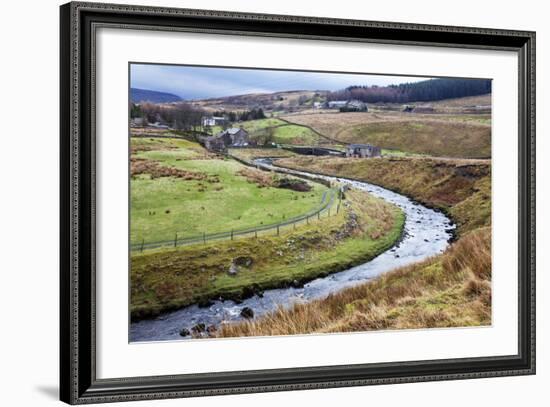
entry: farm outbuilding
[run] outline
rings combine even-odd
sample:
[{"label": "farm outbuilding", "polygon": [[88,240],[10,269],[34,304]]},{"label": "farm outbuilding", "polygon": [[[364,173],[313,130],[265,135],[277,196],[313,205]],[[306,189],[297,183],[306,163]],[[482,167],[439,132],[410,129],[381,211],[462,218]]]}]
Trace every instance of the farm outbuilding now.
[{"label": "farm outbuilding", "polygon": [[209,126],[224,125],[227,121],[225,117],[219,116],[214,116],[210,117],[204,117],[202,120],[202,125],[205,126]]},{"label": "farm outbuilding", "polygon": [[355,157],[364,158],[381,157],[381,148],[379,147],[368,144],[349,144],[346,149],[346,157]]}]

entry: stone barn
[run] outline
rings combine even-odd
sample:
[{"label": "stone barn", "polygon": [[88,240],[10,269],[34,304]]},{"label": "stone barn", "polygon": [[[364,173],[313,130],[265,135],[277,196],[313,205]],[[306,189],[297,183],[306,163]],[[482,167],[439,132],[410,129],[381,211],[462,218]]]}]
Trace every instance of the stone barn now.
[{"label": "stone barn", "polygon": [[250,144],[248,132],[241,128],[230,128],[219,133],[213,136],[204,138],[204,143],[205,147],[209,150],[216,151],[220,152],[225,150],[230,147],[245,147]]},{"label": "stone barn", "polygon": [[346,157],[370,158],[375,157],[381,157],[381,148],[379,147],[368,144],[349,144],[346,149]]}]

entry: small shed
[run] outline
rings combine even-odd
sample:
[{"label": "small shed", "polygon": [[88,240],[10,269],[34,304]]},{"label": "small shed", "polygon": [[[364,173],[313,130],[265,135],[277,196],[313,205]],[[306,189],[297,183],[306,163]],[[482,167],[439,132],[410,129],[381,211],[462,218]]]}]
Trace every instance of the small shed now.
[{"label": "small shed", "polygon": [[370,144],[349,144],[346,149],[346,157],[370,158],[375,157],[381,157],[381,148],[377,146],[374,146]]}]

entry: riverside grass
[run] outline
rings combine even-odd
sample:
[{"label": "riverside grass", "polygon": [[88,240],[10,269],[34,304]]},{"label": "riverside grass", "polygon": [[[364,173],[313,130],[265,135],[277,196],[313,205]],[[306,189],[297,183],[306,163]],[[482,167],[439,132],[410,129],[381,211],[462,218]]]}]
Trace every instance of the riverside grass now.
[{"label": "riverside grass", "polygon": [[415,264],[399,268],[381,276],[371,282],[347,289],[323,299],[296,305],[287,310],[281,308],[257,320],[222,325],[215,335],[221,337],[264,336],[316,333],[336,333],[378,330],[476,326],[489,325],[491,321],[491,235],[490,228],[481,228],[468,233],[443,254]]},{"label": "riverside grass", "polygon": [[426,205],[443,211],[455,221],[459,235],[483,226],[489,226],[491,221],[491,165],[489,160],[447,159],[408,157],[378,158],[373,159],[318,157],[301,156],[276,160],[277,165],[294,169],[356,179],[375,184],[408,196]]},{"label": "riverside grass", "polygon": [[[154,316],[160,313],[196,303],[204,303],[211,299],[242,299],[266,289],[298,284],[339,271],[370,260],[391,247],[400,238],[405,220],[403,212],[395,206],[361,191],[349,190],[339,213],[299,226],[296,230],[292,227],[282,230],[279,236],[269,235],[232,241],[222,241],[180,248],[155,250],[131,255],[131,315],[133,320]],[[241,268],[237,275],[227,275],[233,261],[239,258],[250,259],[251,266]],[[354,217],[356,224],[349,220]]]},{"label": "riverside grass", "polygon": [[483,326],[491,324],[491,238],[490,163],[483,161],[461,160],[408,159],[344,160],[333,158],[314,161],[304,157],[277,161],[279,165],[309,171],[337,172],[340,176],[360,179],[405,193],[417,200],[446,211],[458,224],[458,239],[444,253],[415,264],[398,268],[379,277],[372,281],[306,304],[297,304],[288,309],[281,308],[256,320],[222,325],[215,335],[221,337],[281,335],[443,327]]}]

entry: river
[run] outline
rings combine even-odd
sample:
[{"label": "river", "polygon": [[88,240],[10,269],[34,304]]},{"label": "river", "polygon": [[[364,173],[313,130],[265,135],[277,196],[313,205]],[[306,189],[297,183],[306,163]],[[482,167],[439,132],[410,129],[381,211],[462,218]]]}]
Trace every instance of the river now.
[{"label": "river", "polygon": [[[206,326],[217,325],[223,322],[241,320],[240,311],[245,307],[252,308],[256,317],[274,310],[280,306],[287,307],[297,302],[305,302],[324,297],[348,287],[363,283],[395,268],[417,262],[445,251],[455,227],[449,218],[442,213],[423,206],[400,194],[372,184],[335,177],[321,176],[325,179],[347,183],[352,187],[366,191],[400,207],[406,215],[403,238],[398,244],[368,262],[331,275],[313,280],[300,288],[287,288],[266,290],[262,297],[254,296],[238,304],[232,301],[214,301],[210,307],[201,308],[196,305],[186,307],[176,311],[163,314],[156,318],[130,323],[130,342],[144,341],[185,340],[191,337],[180,337],[180,332],[184,327],[190,331],[192,327],[200,323]],[[268,168],[273,168],[269,159],[255,160],[255,164]],[[314,175],[303,172],[286,170],[286,172],[303,175]]]}]

